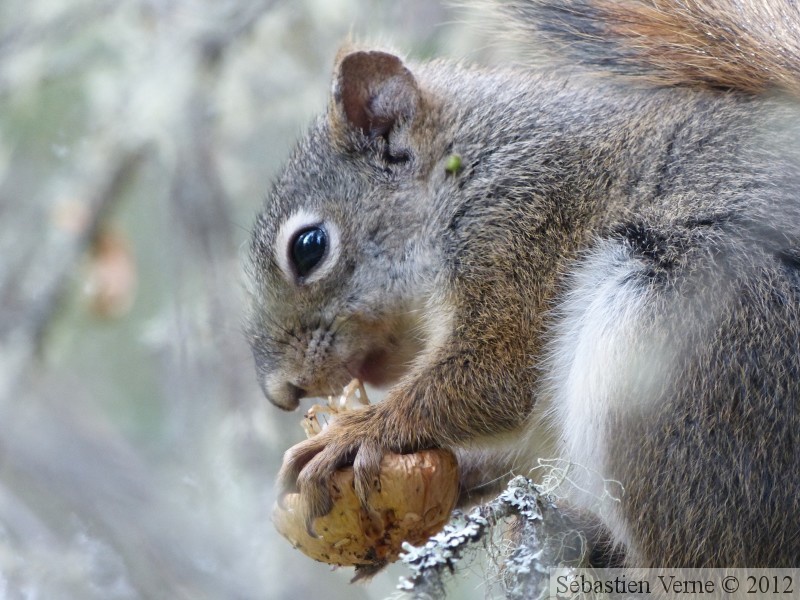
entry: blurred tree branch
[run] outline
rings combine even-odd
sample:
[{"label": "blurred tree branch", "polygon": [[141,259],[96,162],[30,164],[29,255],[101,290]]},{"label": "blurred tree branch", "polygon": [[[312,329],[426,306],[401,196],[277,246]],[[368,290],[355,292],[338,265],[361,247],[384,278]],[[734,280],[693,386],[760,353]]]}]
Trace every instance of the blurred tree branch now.
[{"label": "blurred tree branch", "polygon": [[[185,512],[178,514],[169,506],[174,499],[160,492],[164,473],[154,472],[101,415],[85,412],[78,398],[60,399],[43,384],[36,353],[88,248],[146,162],[167,166],[175,262],[204,270],[206,289],[201,298],[211,305],[210,323],[217,327],[238,317],[225,312],[230,293],[231,219],[228,198],[216,164],[213,125],[213,99],[228,49],[247,34],[276,1],[239,4],[196,2],[197,19],[179,18],[183,2],[139,2],[142,40],[154,40],[148,51],[173,70],[176,81],[188,76],[189,83],[171,90],[153,89],[171,104],[166,131],[157,124],[144,122],[132,97],[151,74],[136,67],[119,72],[107,111],[97,115],[65,173],[38,181],[46,191],[33,198],[24,198],[7,183],[0,204],[5,255],[0,263],[0,423],[0,562],[1,580],[23,588],[25,565],[14,556],[57,564],[84,542],[71,536],[63,518],[74,519],[87,529],[93,548],[83,549],[86,561],[79,573],[39,574],[44,589],[46,576],[65,597],[85,597],[88,588],[105,598],[115,581],[87,582],[85,569],[99,578],[117,576],[131,589],[121,588],[120,597],[208,599],[262,597],[246,579],[236,578],[237,566],[216,570],[207,564],[226,565],[233,540],[219,536],[214,528],[198,529]],[[79,31],[103,30],[104,23],[132,9],[121,2],[88,2],[44,19],[21,14],[0,38],[0,97],[18,92],[20,76],[26,85],[44,87],[54,78],[73,77],[59,58],[43,63],[38,71],[18,67],[15,60],[44,43],[55,53]],[[207,413],[188,410],[204,398],[237,398],[241,375],[231,376],[219,357],[237,331],[214,332],[223,343],[194,344],[197,359],[169,370],[169,406],[191,434],[185,437],[196,445],[206,442],[200,421]],[[202,455],[187,443],[173,460],[201,460]],[[119,61],[124,68],[129,57],[122,50]],[[227,357],[239,363],[239,354],[233,350]],[[191,473],[193,463],[188,461],[182,468]],[[171,64],[174,56],[189,57]],[[178,346],[192,341],[172,340]]]},{"label": "blurred tree branch", "polygon": [[[77,199],[75,204],[61,209],[73,212],[72,216],[62,215],[60,224],[58,215],[53,215],[54,226],[42,228],[35,224],[36,229],[44,232],[44,237],[32,236],[36,241],[31,251],[6,256],[0,271],[0,300],[4,320],[0,324],[0,400],[13,396],[23,373],[35,356],[37,347],[57,308],[67,282],[106,214],[119,198],[123,189],[133,176],[144,155],[142,147],[128,150],[117,150],[110,153],[96,152],[98,164],[91,164],[85,178],[77,182],[69,197]],[[25,235],[26,223],[16,223],[17,234]]]},{"label": "blurred tree branch", "polygon": [[[224,188],[218,175],[211,146],[213,138],[209,121],[215,77],[228,48],[251,30],[261,17],[276,4],[278,0],[264,0],[242,5],[226,4],[215,10],[215,18],[192,21],[189,26],[176,29],[175,46],[192,48],[195,67],[194,80],[187,97],[182,99],[183,108],[172,113],[180,116],[180,121],[172,124],[178,139],[175,154],[160,147],[163,140],[146,138],[138,140],[127,139],[128,129],[112,127],[92,142],[95,147],[82,151],[81,167],[70,183],[71,190],[65,195],[76,200],[69,209],[81,214],[72,216],[81,223],[54,223],[54,227],[42,227],[41,223],[6,223],[6,227],[20,237],[37,240],[29,250],[11,253],[0,266],[0,305],[3,315],[0,325],[0,399],[12,395],[22,373],[35,355],[36,348],[56,309],[66,284],[102,221],[147,154],[155,152],[175,156],[172,193],[177,219],[189,219],[187,234],[206,249],[206,258],[211,260],[217,249],[208,246],[208,235],[228,232],[218,224],[230,220]],[[48,44],[59,44],[81,29],[114,15],[122,4],[115,0],[87,4],[63,11],[43,22],[23,19],[0,37],[0,56],[6,59],[46,40]],[[166,24],[179,7],[177,3],[140,2],[139,7],[154,19],[162,19]],[[39,77],[46,80],[51,74],[46,69]],[[118,114],[125,115],[125,106],[120,106]],[[46,205],[39,214],[49,214]]]}]

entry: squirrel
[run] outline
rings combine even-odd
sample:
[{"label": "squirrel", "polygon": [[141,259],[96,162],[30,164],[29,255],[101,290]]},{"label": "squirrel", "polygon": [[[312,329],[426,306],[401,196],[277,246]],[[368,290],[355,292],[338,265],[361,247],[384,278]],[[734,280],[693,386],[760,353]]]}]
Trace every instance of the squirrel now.
[{"label": "squirrel", "polygon": [[[282,494],[299,490],[307,523],[331,510],[327,482],[336,469],[352,463],[359,497],[380,485],[379,464],[383,454],[435,448],[462,449],[467,487],[502,475],[487,457],[498,442],[525,446],[541,416],[559,441],[560,457],[575,467],[567,502],[595,517],[626,567],[800,567],[800,161],[800,7],[792,0],[517,0],[498,4],[524,36],[541,42],[551,55],[548,64],[485,68],[438,60],[414,63],[384,50],[345,48],[336,59],[329,104],[292,153],[255,221],[247,267],[251,300],[247,332],[265,397],[282,409],[294,411],[302,397],[335,393],[353,377],[387,388],[385,400],[337,419],[326,431],[287,450],[278,480]],[[618,481],[625,491],[615,502],[603,497],[603,481]]]}]

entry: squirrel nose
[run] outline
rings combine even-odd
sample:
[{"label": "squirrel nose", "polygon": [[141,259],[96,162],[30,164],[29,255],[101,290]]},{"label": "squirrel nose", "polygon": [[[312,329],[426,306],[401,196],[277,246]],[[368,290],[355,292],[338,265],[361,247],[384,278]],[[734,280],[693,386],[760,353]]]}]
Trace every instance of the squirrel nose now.
[{"label": "squirrel nose", "polygon": [[299,405],[299,400],[306,395],[306,390],[289,382],[283,382],[275,384],[262,379],[261,386],[265,396],[271,403],[280,408],[287,411],[294,411]]}]

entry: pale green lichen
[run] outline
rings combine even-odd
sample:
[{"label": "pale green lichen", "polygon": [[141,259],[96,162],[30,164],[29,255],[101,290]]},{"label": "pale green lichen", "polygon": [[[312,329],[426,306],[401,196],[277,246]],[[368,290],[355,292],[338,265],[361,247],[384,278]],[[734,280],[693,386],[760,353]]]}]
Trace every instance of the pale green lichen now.
[{"label": "pale green lichen", "polygon": [[[449,575],[465,567],[460,563],[469,551],[486,548],[494,555],[492,562],[500,567],[496,577],[500,584],[504,598],[517,600],[546,597],[548,589],[548,569],[552,567],[578,564],[583,560],[584,550],[579,534],[557,509],[548,495],[528,478],[516,476],[495,500],[475,508],[467,514],[456,511],[450,523],[423,546],[417,547],[406,544],[400,558],[411,569],[411,576],[402,578],[397,588],[416,600],[440,599],[446,597],[446,582]],[[505,550],[494,547],[497,539],[501,539]],[[513,523],[509,537],[508,523]]]}]

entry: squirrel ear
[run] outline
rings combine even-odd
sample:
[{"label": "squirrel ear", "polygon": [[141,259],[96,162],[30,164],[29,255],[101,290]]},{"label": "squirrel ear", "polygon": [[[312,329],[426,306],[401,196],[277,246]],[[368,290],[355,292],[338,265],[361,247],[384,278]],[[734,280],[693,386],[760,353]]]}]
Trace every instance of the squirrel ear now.
[{"label": "squirrel ear", "polygon": [[399,58],[391,54],[378,51],[357,51],[348,54],[340,61],[335,79],[333,96],[339,112],[339,116],[344,118],[347,124],[360,130],[371,138],[381,137],[389,133],[398,122],[408,120],[414,115],[419,101],[419,90],[415,79]]}]

